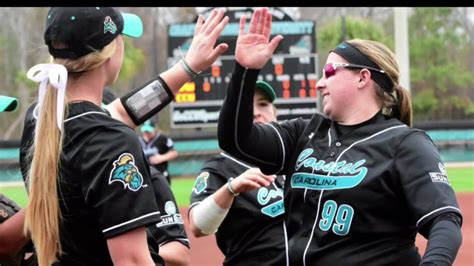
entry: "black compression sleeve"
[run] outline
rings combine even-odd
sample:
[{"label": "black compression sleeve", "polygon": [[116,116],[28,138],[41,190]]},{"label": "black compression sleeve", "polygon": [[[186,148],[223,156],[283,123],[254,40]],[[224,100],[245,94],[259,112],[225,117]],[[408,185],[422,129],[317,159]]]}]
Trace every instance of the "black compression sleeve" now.
[{"label": "black compression sleeve", "polygon": [[421,265],[452,265],[462,242],[461,225],[461,218],[456,214],[450,213],[446,213],[437,218],[431,225],[429,232],[429,238],[426,250],[421,262]]},{"label": "black compression sleeve", "polygon": [[[255,85],[259,71],[246,69],[236,62],[234,68],[233,74],[219,116],[218,127],[218,138],[220,147],[234,156],[239,153],[236,145],[237,137],[241,137],[250,136],[253,124],[253,97],[255,89]],[[250,83],[251,84],[245,87],[243,86]]]},{"label": "black compression sleeve", "polygon": [[[253,99],[255,90],[255,86],[259,72],[259,70],[244,68],[236,62],[233,73],[222,108],[220,112],[218,126],[218,137],[220,148],[234,156],[245,161],[260,167],[263,173],[274,173],[281,169],[281,159],[277,158],[282,152],[277,150],[279,146],[274,143],[271,137],[273,134],[268,127],[258,126],[253,126]],[[273,152],[272,147],[276,149]]]}]

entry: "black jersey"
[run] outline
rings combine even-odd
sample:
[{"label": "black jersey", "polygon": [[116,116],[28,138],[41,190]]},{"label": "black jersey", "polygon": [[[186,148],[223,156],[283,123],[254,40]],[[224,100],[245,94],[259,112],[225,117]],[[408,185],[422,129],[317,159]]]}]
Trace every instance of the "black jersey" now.
[{"label": "black jersey", "polygon": [[[156,154],[164,154],[169,151],[174,149],[174,144],[173,140],[169,137],[165,135],[160,133],[156,133],[156,136],[147,143],[141,136],[140,141],[143,150],[149,163],[149,157],[150,157]],[[168,171],[168,161],[165,161],[159,164],[150,164],[161,172],[165,176],[170,184],[170,175]]]},{"label": "black jersey", "polygon": [[[63,129],[65,134],[60,163],[60,171],[58,195],[62,217],[60,229],[60,237],[63,253],[59,258],[59,265],[112,265],[107,244],[107,239],[124,233],[140,227],[158,223],[160,219],[160,213],[157,205],[150,177],[149,168],[135,133],[131,128],[107,115],[102,109],[90,102],[76,102],[69,105],[68,116],[65,120]],[[30,107],[25,118],[25,124],[21,142],[20,161],[23,178],[27,178],[27,170],[30,162],[26,156],[27,152],[33,141],[34,128],[37,117],[36,103]]]},{"label": "black jersey", "polygon": [[[235,198],[229,211],[216,233],[217,245],[225,256],[224,265],[285,265],[285,244],[283,218],[284,211],[283,200],[283,177],[278,175],[276,181],[268,186],[242,193]],[[236,177],[253,166],[238,160],[225,153],[222,153],[211,158],[205,163],[196,179],[191,196],[191,209],[226,184],[230,177]]]},{"label": "black jersey", "polygon": [[147,232],[149,246],[151,249],[152,253],[158,253],[158,247],[172,241],[178,241],[189,248],[189,240],[186,233],[182,217],[177,206],[176,201],[169,184],[164,176],[159,171],[152,167],[150,167],[151,179],[155,193],[156,199],[161,216],[161,222],[148,227]]},{"label": "black jersey", "polygon": [[237,65],[219,120],[219,143],[223,149],[258,166],[267,174],[276,173],[286,174],[285,193],[286,226],[288,237],[289,265],[419,265],[420,256],[415,245],[416,232],[433,218],[449,212],[461,216],[455,194],[448,180],[446,171],[436,146],[424,131],[409,128],[396,119],[386,117],[379,113],[361,125],[339,131],[337,124],[319,114],[315,114],[311,120],[298,119],[265,125],[251,126],[251,110],[236,113],[237,105],[243,108],[251,105],[253,91],[237,88],[251,88],[259,71],[245,69]]}]

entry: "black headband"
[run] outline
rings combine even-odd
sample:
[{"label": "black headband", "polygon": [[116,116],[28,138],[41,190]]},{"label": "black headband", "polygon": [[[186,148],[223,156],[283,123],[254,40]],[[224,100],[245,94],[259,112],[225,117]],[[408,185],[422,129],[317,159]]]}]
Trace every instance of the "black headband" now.
[{"label": "black headband", "polygon": [[[344,42],[339,44],[336,48],[330,51],[339,55],[349,62],[348,63],[356,64],[371,67],[377,69],[382,69],[373,62],[364,54],[348,42]],[[382,73],[372,70],[368,69],[372,75],[372,79],[384,90],[388,92],[393,92],[394,85],[392,81],[386,73]]]}]

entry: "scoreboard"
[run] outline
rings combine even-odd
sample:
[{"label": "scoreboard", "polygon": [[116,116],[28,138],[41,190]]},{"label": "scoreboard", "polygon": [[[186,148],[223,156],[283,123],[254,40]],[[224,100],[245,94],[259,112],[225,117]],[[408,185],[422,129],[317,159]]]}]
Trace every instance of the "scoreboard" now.
[{"label": "scoreboard", "polygon": [[[284,36],[272,58],[260,72],[258,79],[268,82],[274,89],[277,97],[275,103],[278,110],[278,121],[298,117],[308,118],[318,110],[317,103],[316,83],[318,79],[318,58],[316,50],[315,21],[301,21],[279,20],[275,16],[273,20],[271,37],[280,34]],[[208,71],[204,72],[198,77],[182,86],[171,105],[170,119],[172,128],[187,127],[203,127],[216,126],[221,105],[226,94],[235,62],[235,44],[238,36],[239,24],[235,11],[230,11],[226,13],[231,19],[233,14],[236,21],[227,23],[217,43],[225,42],[229,45],[228,49],[211,67]],[[195,24],[190,23],[168,25],[168,65],[170,66],[176,63],[185,55],[193,37]],[[288,20],[288,15],[283,18]]]}]

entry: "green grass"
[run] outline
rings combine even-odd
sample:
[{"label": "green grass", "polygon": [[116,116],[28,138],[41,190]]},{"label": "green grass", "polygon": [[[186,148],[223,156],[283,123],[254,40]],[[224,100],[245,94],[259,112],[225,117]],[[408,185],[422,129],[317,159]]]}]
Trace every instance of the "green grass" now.
[{"label": "green grass", "polygon": [[472,167],[461,167],[457,168],[453,167],[454,168],[447,168],[449,180],[453,187],[456,192],[474,192],[474,168]]},{"label": "green grass", "polygon": [[194,185],[195,177],[188,177],[184,178],[172,178],[171,185],[172,190],[177,202],[178,206],[181,207],[185,207],[189,206],[190,201],[190,197],[193,185]]},{"label": "green grass", "polygon": [[14,201],[19,205],[23,207],[26,206],[27,200],[27,196],[25,187],[23,185],[19,186],[5,187],[0,187],[0,192],[2,193]]},{"label": "green grass", "polygon": [[[185,178],[176,178],[172,179],[172,190],[176,199],[177,203],[179,207],[187,207],[189,204],[189,200],[193,185],[194,185],[194,177],[187,177]],[[27,195],[24,186],[14,186],[12,187],[0,187],[0,192],[4,194],[14,201],[19,205],[23,207],[26,206],[27,200]]]},{"label": "green grass", "polygon": [[[453,187],[456,192],[474,192],[474,167],[461,167],[459,168],[448,168],[448,173],[449,179]],[[189,200],[193,185],[194,185],[194,177],[186,177],[184,178],[176,178],[172,179],[172,190],[176,199],[177,203],[179,207],[187,207],[189,204]],[[26,192],[23,186],[18,186],[14,187],[0,187],[0,191],[22,206],[26,206],[27,197]]]}]

